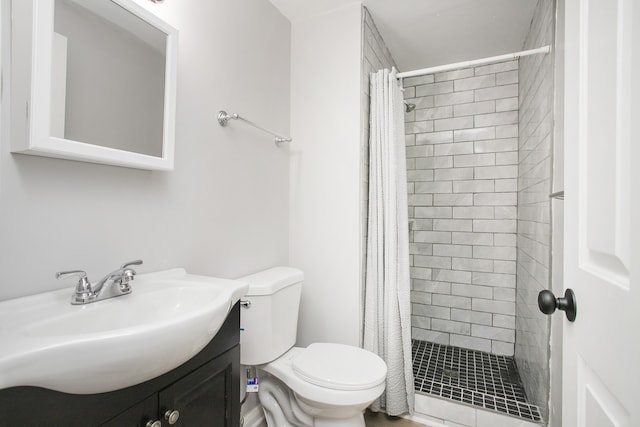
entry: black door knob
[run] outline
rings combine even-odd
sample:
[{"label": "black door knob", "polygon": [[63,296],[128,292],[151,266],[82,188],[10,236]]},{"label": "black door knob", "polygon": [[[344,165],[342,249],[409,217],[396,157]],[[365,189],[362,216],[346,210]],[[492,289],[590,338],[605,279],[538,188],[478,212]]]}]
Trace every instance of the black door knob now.
[{"label": "black door knob", "polygon": [[541,312],[548,315],[553,314],[556,309],[564,311],[568,320],[572,322],[576,320],[577,311],[576,300],[574,292],[570,289],[566,289],[564,296],[564,298],[556,298],[552,292],[548,290],[541,291],[538,296],[538,305]]}]

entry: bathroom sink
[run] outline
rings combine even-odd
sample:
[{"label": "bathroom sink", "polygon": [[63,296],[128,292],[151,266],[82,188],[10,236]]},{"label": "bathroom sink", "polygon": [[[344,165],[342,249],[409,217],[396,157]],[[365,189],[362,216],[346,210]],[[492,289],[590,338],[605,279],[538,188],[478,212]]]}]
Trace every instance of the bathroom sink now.
[{"label": "bathroom sink", "polygon": [[36,386],[68,393],[85,394],[108,392],[137,384],[161,375],[181,365],[203,349],[220,329],[232,307],[247,291],[248,285],[244,282],[189,274],[183,268],[137,275],[132,284],[132,294],[84,305],[70,305],[71,288],[0,302],[0,389],[15,386]]}]

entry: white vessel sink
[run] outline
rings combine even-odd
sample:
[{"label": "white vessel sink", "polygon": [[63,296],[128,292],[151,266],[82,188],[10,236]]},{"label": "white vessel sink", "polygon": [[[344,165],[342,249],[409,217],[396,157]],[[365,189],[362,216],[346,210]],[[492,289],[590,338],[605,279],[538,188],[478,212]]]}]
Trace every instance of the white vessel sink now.
[{"label": "white vessel sink", "polygon": [[137,275],[131,283],[131,294],[83,305],[71,305],[70,300],[73,289],[66,289],[0,302],[0,389],[15,386],[36,386],[68,393],[87,394],[107,392],[138,384],[168,372],[190,359],[207,345],[223,324],[231,308],[247,292],[248,284],[237,281],[189,274],[183,269],[173,269],[161,272]]}]

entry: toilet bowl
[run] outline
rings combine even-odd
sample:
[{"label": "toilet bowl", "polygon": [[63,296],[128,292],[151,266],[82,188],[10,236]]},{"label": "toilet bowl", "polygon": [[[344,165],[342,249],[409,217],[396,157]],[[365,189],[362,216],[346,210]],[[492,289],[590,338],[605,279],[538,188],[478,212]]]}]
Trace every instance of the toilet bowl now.
[{"label": "toilet bowl", "polygon": [[241,364],[257,366],[260,382],[258,395],[269,427],[364,427],[363,410],[384,392],[387,367],[383,360],[375,354],[357,347],[332,343],[314,343],[305,348],[294,347],[297,328],[297,318],[303,276],[301,270],[285,267],[277,267],[239,279],[249,283],[249,290],[245,298],[249,303],[241,312]]}]

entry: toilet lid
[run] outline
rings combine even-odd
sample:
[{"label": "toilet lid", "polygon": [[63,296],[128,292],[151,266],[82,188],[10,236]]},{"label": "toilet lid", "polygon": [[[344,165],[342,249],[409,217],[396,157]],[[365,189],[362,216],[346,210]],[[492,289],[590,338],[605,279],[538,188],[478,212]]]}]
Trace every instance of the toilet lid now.
[{"label": "toilet lid", "polygon": [[375,387],[385,380],[387,369],[386,365],[382,359],[373,353],[356,347],[341,344],[319,343],[314,343],[296,355],[292,362],[293,369],[297,376],[315,385],[337,390],[360,390]]}]

